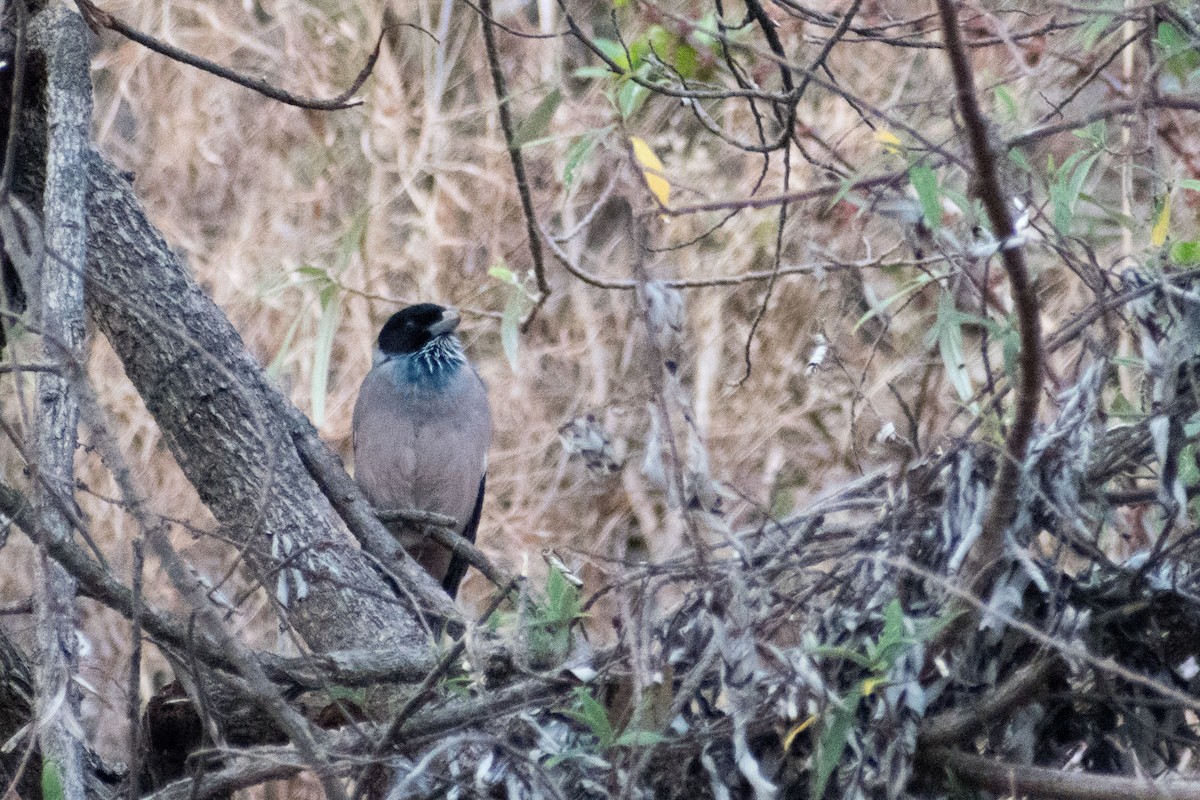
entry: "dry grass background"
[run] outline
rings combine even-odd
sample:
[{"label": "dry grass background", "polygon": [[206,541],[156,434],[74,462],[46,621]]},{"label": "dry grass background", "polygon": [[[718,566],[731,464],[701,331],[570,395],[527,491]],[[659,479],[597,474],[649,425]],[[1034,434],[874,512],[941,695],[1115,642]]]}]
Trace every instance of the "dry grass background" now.
[{"label": "dry grass background", "polygon": [[[502,261],[517,272],[530,266],[523,221],[497,117],[476,14],[463,3],[399,0],[389,7],[394,19],[423,27],[392,29],[359,108],[323,114],[285,107],[106,34],[94,57],[96,139],[104,151],[133,173],[147,212],[297,404],[313,416],[322,328],[333,333],[320,434],[348,459],[350,411],[379,325],[401,304],[429,299],[468,309],[463,327],[467,349],[490,387],[496,432],[479,543],[501,563],[541,576],[541,549],[553,546],[597,588],[628,558],[665,557],[680,547],[678,528],[659,491],[639,469],[647,422],[634,294],[587,287],[547,261],[553,294],[521,344],[515,369],[502,352],[499,318],[509,291],[487,269]],[[755,369],[740,387],[745,341],[765,284],[686,290],[687,381],[716,476],[731,489],[725,505],[735,521],[799,506],[822,490],[904,456],[903,447],[876,438],[886,424],[908,430],[888,384],[910,400],[926,387],[921,432],[934,443],[966,421],[926,339],[937,299],[931,290],[889,308],[889,325],[854,326],[866,309],[893,295],[914,270],[842,270],[835,266],[891,253],[892,264],[913,260],[900,225],[823,200],[794,207],[783,237],[785,265],[823,263],[825,271],[781,279],[751,349]],[[105,8],[145,32],[305,95],[332,96],[349,83],[368,53],[386,10],[382,2],[109,2]],[[611,178],[636,207],[649,201],[617,129],[599,146],[570,192],[561,183],[569,137],[617,121],[601,87],[565,77],[586,59],[568,38],[522,39],[500,35],[504,65],[520,119],[552,88],[567,80],[566,98],[551,123],[552,141],[526,149],[537,212],[546,225],[561,232],[583,216]],[[840,82],[938,141],[952,137],[948,72],[938,52],[859,45],[837,49],[831,62]],[[643,136],[661,155],[678,204],[746,197],[762,163],[708,138],[678,103],[658,97],[630,122],[624,134]],[[108,346],[96,337],[90,364],[120,441],[158,511],[206,530],[213,526]],[[648,266],[655,277],[703,278],[771,268],[775,211],[745,211],[694,247],[657,253]],[[87,708],[101,749],[121,753],[128,628],[113,614],[85,602],[85,631],[91,646],[84,675],[98,689]],[[850,106],[814,88],[800,108],[801,120],[852,163],[875,170],[898,166]],[[981,84],[1003,81],[1030,106],[1005,125],[1021,131],[1043,111],[1033,89],[1052,95],[1076,66],[1049,57],[1035,64],[999,47],[976,55]],[[94,493],[80,499],[95,535],[119,572],[127,575],[133,522],[105,498],[117,494],[91,454],[80,454],[80,477]],[[619,475],[597,479],[563,453],[557,431],[566,421],[588,412],[602,420],[627,462]],[[591,272],[619,280],[630,277],[625,231],[602,213],[586,234],[568,244]],[[1084,298],[1079,282],[1039,250],[1049,329]],[[217,581],[231,564],[231,549],[176,525],[176,544]],[[0,602],[26,597],[30,548],[15,536],[4,551]],[[690,241],[720,218],[696,214],[664,220],[652,234],[656,247]],[[545,8],[504,1],[496,16],[523,30],[563,28]],[[797,62],[816,55],[812,32],[783,17],[780,35]],[[269,643],[275,628],[263,602],[252,599],[238,624]],[[824,183],[822,170],[795,156],[790,179],[794,190]],[[818,332],[832,341],[831,355],[818,372],[804,370]],[[146,582],[155,601],[172,605],[157,569],[149,563]],[[913,16],[913,3],[879,2],[871,14]],[[749,115],[731,108],[723,123],[749,134]],[[474,573],[463,590],[469,604],[488,589]],[[779,191],[782,165],[775,158],[763,191]],[[1092,189],[1114,186],[1115,154]],[[20,482],[15,455],[4,455],[3,468]],[[835,13],[843,3],[813,4]],[[1071,353],[1054,365],[1069,371]]]}]

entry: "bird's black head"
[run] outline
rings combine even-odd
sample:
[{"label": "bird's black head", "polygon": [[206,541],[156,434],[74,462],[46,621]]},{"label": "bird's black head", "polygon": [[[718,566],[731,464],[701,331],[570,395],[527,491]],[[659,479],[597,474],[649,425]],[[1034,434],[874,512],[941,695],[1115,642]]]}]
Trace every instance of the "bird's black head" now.
[{"label": "bird's black head", "polygon": [[419,351],[439,336],[452,335],[459,322],[459,315],[456,310],[429,303],[423,303],[407,307],[394,314],[383,327],[378,338],[379,351],[389,356],[411,354]]}]

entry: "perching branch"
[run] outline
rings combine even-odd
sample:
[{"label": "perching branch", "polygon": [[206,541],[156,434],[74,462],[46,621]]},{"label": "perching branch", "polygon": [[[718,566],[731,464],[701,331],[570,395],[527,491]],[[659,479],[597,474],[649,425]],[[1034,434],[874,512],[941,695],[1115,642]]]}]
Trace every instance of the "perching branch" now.
[{"label": "perching branch", "polygon": [[447,516],[415,509],[378,511],[377,515],[381,522],[387,523],[400,522],[420,528],[422,532],[454,555],[462,557],[498,588],[503,589],[514,585],[515,579],[491,561],[479,548],[459,534],[455,528],[455,520]]}]

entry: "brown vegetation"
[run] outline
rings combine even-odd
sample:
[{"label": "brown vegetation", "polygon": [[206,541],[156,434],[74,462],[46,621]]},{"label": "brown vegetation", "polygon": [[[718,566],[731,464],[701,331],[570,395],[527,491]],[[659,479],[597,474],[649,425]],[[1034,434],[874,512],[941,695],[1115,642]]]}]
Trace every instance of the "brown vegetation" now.
[{"label": "brown vegetation", "polygon": [[[378,59],[351,107],[327,112],[277,103],[102,29],[91,60],[97,149],[130,174],[147,215],[286,395],[348,461],[350,412],[379,326],[399,305],[428,299],[462,308],[465,346],[489,386],[495,427],[479,548],[503,573],[529,577],[495,637],[481,626],[464,641],[473,712],[491,716],[466,735],[454,730],[441,678],[457,676],[460,664],[426,650],[440,670],[390,718],[358,694],[353,712],[391,731],[420,797],[473,782],[524,796],[770,796],[770,791],[946,796],[956,784],[1049,797],[1193,795],[1200,602],[1192,592],[1195,506],[1176,502],[1200,480],[1191,443],[1196,300],[1190,271],[1200,259],[1195,84],[1200,81],[1200,30],[1190,10],[1170,2],[1091,10],[1055,3],[796,2],[712,4],[224,4],[193,1],[103,7],[130,28],[301,96],[330,98],[350,86],[382,36]],[[292,652],[298,641],[280,630],[270,582],[241,562],[244,541],[200,498],[112,345],[92,324],[85,368],[147,507],[133,510],[86,424],[76,460],[79,508],[114,577],[132,585],[133,549],[149,517],[168,527],[174,551],[239,607],[225,622],[249,651]],[[129,759],[129,623],[104,603],[79,604],[87,741],[105,759]],[[35,336],[13,337],[0,371],[3,442],[30,441],[33,376],[3,366],[40,358]],[[29,537],[0,534],[0,603],[22,612],[34,593],[38,548]],[[549,547],[584,583],[570,647],[530,603],[564,590],[542,553]],[[233,788],[293,775],[314,761],[282,746],[210,765],[243,775]],[[156,553],[142,577],[146,604],[186,616],[190,605]],[[483,574],[472,570],[460,596],[468,620],[500,602]],[[141,703],[170,681],[174,664],[147,646],[141,672]],[[320,740],[323,756],[342,766],[369,754],[347,729]],[[0,484],[31,491],[22,448],[0,446]],[[35,618],[14,612],[0,629],[30,650]],[[501,124],[493,70],[504,76],[512,124]],[[489,64],[480,13],[493,15],[497,61]],[[279,729],[226,743],[238,748],[284,740]],[[514,151],[526,177],[528,210],[514,175]],[[1166,433],[1154,443],[1148,422],[1156,413]],[[597,706],[615,731],[597,731]]]}]

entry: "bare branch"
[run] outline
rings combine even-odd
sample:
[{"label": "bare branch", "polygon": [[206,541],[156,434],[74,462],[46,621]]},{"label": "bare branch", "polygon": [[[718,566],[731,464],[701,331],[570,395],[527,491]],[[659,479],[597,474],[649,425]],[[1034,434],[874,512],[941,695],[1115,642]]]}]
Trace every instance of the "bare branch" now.
[{"label": "bare branch", "polygon": [[1004,533],[1016,510],[1017,492],[1021,465],[1031,438],[1039,404],[1043,370],[1043,355],[1038,300],[1021,246],[1012,241],[1015,234],[1009,196],[1000,185],[995,152],[989,140],[989,125],[980,108],[975,92],[973,74],[963,46],[954,0],[937,0],[948,56],[953,71],[959,104],[976,168],[977,189],[996,237],[1001,242],[1000,253],[1013,293],[1021,345],[1019,385],[1012,427],[1006,441],[1006,452],[993,485],[991,504],[979,539],[971,553],[971,563],[966,566],[966,584],[978,591],[984,589],[980,581],[1002,556],[1004,549]]},{"label": "bare branch", "polygon": [[415,509],[379,511],[377,515],[382,522],[389,523],[401,522],[418,527],[429,537],[456,556],[460,556],[476,569],[498,588],[513,587],[515,579],[504,570],[497,566],[476,546],[458,533],[454,518]]},{"label": "bare branch", "polygon": [[1080,117],[1058,123],[1043,125],[1004,141],[1007,149],[1026,146],[1055,135],[1080,129],[1094,122],[1139,112],[1144,109],[1157,108],[1196,112],[1200,112],[1200,99],[1168,95],[1153,95],[1140,98],[1135,102],[1131,101],[1101,107]]},{"label": "bare branch", "polygon": [[1180,780],[1155,780],[1147,778],[1132,778],[1065,771],[1022,764],[1010,764],[944,747],[921,751],[921,759],[928,767],[940,770],[949,770],[954,777],[965,784],[1013,796],[1052,798],[1057,800],[1200,800],[1200,781]]},{"label": "bare branch", "polygon": [[1062,667],[1061,659],[1051,656],[1041,656],[1021,668],[981,699],[976,705],[965,708],[954,708],[926,720],[921,727],[919,748],[924,748],[955,744],[968,740],[973,735],[987,726],[999,724],[1015,709],[1029,702],[1046,688],[1048,678],[1053,671]]},{"label": "bare branch", "polygon": [[520,145],[515,140],[509,94],[500,61],[493,28],[493,13],[491,0],[480,0],[479,6],[486,51],[493,84],[498,103],[498,115],[515,177],[525,222],[527,241],[539,294],[534,306],[522,322],[522,328],[528,328],[551,292],[546,276],[537,223],[530,189]]},{"label": "bare branch", "polygon": [[347,109],[362,104],[362,100],[353,98],[371,74],[378,59],[386,28],[382,31],[366,63],[349,87],[343,92],[331,99],[306,98],[281,90],[265,80],[244,75],[145,34],[126,24],[113,15],[100,9],[89,0],[75,0],[84,19],[93,30],[106,29],[111,30],[151,50],[174,60],[194,67],[283,103],[305,109],[326,111]]},{"label": "bare branch", "polygon": [[[465,650],[469,632],[464,632],[438,662],[400,709],[393,714],[391,722],[372,749],[371,763],[358,780],[355,800],[362,797],[373,783],[372,774],[377,772],[384,762],[383,758],[389,750],[399,744],[416,711],[429,700],[431,692],[436,682],[450,670],[460,658]],[[518,588],[519,580],[514,578],[493,595],[492,599],[477,619],[476,625],[485,623],[514,589]]]}]

